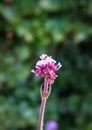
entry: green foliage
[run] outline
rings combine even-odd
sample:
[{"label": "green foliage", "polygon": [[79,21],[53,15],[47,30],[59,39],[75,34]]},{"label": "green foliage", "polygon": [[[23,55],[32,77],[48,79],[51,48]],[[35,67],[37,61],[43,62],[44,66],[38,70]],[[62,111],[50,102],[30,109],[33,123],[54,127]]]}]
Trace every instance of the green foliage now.
[{"label": "green foliage", "polygon": [[47,103],[45,117],[45,122],[48,120],[57,120],[59,124],[59,129],[66,130],[92,130],[92,66],[92,46],[91,42],[92,32],[92,0],[28,0],[1,0],[0,3],[0,130],[25,130],[30,129],[35,130],[37,126],[38,116],[40,104],[40,95],[39,88],[43,81],[40,77],[37,77],[30,72],[31,69],[34,68],[36,62],[41,54],[45,53],[53,56],[56,60],[61,62],[63,66],[58,73],[59,77],[58,77],[53,85],[51,95]]}]

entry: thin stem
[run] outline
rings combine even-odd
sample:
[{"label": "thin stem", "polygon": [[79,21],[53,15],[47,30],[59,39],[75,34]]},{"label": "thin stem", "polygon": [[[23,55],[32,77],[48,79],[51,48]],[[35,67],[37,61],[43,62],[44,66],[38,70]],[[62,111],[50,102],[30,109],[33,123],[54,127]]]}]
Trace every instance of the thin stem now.
[{"label": "thin stem", "polygon": [[46,94],[48,91],[48,83],[46,77],[44,80],[44,93]]},{"label": "thin stem", "polygon": [[[45,109],[47,98],[42,97],[41,105],[40,110],[39,118],[38,123],[38,130],[43,130],[43,125],[44,115]],[[44,84],[44,88],[43,93],[46,95],[48,92],[48,83],[46,79],[45,78]]]},{"label": "thin stem", "polygon": [[44,114],[46,104],[46,100],[48,99],[42,99],[40,110],[39,118],[38,125],[38,130],[43,130],[43,126]]}]

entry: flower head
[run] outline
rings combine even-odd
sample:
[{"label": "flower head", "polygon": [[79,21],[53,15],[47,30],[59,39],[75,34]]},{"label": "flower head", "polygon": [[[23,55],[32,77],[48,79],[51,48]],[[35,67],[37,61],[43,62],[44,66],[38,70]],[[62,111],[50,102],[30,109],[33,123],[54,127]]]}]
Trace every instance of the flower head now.
[{"label": "flower head", "polygon": [[58,123],[56,121],[52,120],[50,122],[49,120],[46,124],[46,130],[58,130]]},{"label": "flower head", "polygon": [[61,68],[62,65],[60,63],[56,64],[56,61],[50,56],[45,55],[47,54],[43,54],[40,56],[40,60],[36,63],[36,70],[33,69],[30,71],[34,73],[38,76],[40,76],[47,79],[48,83],[53,84],[53,83],[57,76],[55,73],[57,71]]}]

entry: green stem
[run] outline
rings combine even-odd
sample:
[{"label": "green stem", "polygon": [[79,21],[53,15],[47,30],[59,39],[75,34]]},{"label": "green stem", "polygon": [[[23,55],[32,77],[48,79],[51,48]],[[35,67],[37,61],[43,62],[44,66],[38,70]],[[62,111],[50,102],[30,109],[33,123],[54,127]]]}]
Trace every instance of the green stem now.
[{"label": "green stem", "polygon": [[44,96],[47,95],[48,91],[48,83],[46,79],[45,78],[44,85],[44,89],[42,93],[44,93],[42,95],[42,99],[41,104],[39,117],[38,124],[38,130],[43,130],[43,126],[44,116],[45,108],[47,99],[48,98]]}]

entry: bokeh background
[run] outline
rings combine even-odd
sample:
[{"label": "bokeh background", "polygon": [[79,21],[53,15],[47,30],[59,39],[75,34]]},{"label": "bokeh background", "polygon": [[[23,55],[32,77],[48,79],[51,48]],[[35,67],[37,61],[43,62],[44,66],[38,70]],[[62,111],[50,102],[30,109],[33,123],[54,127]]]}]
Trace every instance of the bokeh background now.
[{"label": "bokeh background", "polygon": [[92,0],[0,0],[0,130],[36,130],[40,105],[41,100],[39,90],[40,86],[43,82],[42,78],[36,76],[29,71],[34,68],[37,61],[40,55],[44,53],[52,56],[57,62],[61,62],[63,66],[58,73],[59,77],[58,77],[53,85],[51,94],[48,100],[45,113],[45,123],[50,120],[58,121],[57,122],[59,126],[59,130],[92,130]]}]

